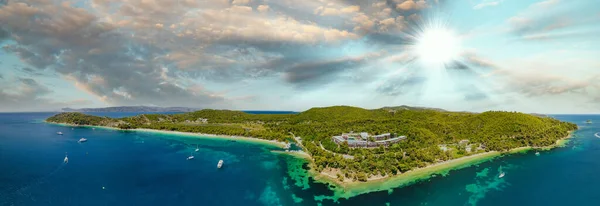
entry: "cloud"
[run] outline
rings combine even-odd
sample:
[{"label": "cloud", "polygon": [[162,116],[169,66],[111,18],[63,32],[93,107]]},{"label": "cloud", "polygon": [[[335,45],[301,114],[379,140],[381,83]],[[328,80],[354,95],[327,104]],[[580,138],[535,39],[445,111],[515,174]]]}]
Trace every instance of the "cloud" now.
[{"label": "cloud", "polygon": [[84,104],[89,104],[90,102],[85,100],[61,102],[52,100],[46,97],[47,95],[53,92],[47,87],[30,78],[19,78],[15,84],[15,86],[9,89],[4,87],[0,88],[0,108],[0,112],[21,111],[47,111],[68,106]]},{"label": "cloud", "polygon": [[[500,92],[506,93],[517,92],[529,97],[548,96],[575,93],[584,94],[590,91],[590,89],[597,88],[600,84],[600,75],[595,75],[585,78],[572,78],[567,76],[541,72],[537,70],[511,70],[499,68],[484,77],[491,78],[498,82],[503,82]],[[596,94],[591,97],[597,96]]]},{"label": "cloud", "polygon": [[360,6],[352,5],[353,6],[348,6],[343,8],[339,8],[325,7],[321,6],[315,9],[314,12],[316,14],[322,16],[329,16],[344,15],[356,13],[360,10]]},{"label": "cloud", "polygon": [[492,7],[497,6],[503,1],[486,1],[482,2],[474,6],[473,9],[477,10],[482,9],[486,7]]},{"label": "cloud", "polygon": [[551,40],[557,37],[562,39],[569,38],[581,38],[580,33],[590,33],[597,34],[597,31],[582,31],[586,27],[591,26],[596,24],[597,18],[593,17],[594,9],[589,9],[598,5],[587,1],[568,1],[548,0],[532,4],[529,8],[515,16],[511,17],[507,21],[509,28],[509,32],[516,36],[517,39],[526,41],[531,40],[537,41],[542,39],[547,40]]},{"label": "cloud", "polygon": [[4,41],[3,40],[8,38],[9,37],[9,33],[0,27],[0,42]]},{"label": "cloud", "polygon": [[334,81],[338,81],[338,74],[351,72],[355,69],[364,66],[367,62],[373,58],[377,58],[382,54],[378,53],[371,53],[360,56],[354,57],[346,57],[338,59],[315,62],[310,62],[295,64],[284,73],[284,78],[287,82],[297,86],[298,88],[309,89],[316,85],[325,85]]},{"label": "cloud", "polygon": [[257,11],[265,13],[264,12],[270,11],[268,10],[270,9],[269,5],[260,5],[257,7]]},{"label": "cloud", "polygon": [[[83,9],[73,7],[68,4],[54,4],[49,2],[41,1],[30,4],[15,2],[9,2],[6,6],[0,7],[0,25],[19,38],[12,39],[17,43],[4,46],[4,50],[18,56],[23,61],[39,69],[52,69],[62,75],[69,76],[72,81],[85,86],[91,94],[106,99],[109,103],[118,105],[129,104],[142,104],[150,102],[156,102],[166,106],[176,105],[185,106],[197,106],[201,104],[210,104],[223,101],[223,97],[213,95],[209,92],[199,93],[190,91],[189,87],[193,83],[182,84],[166,81],[161,76],[162,68],[172,63],[161,58],[165,52],[162,48],[147,44],[135,44],[127,36],[116,29],[117,25],[101,21],[93,14]],[[96,77],[104,79],[102,84],[92,81]],[[167,75],[178,76],[174,72]]]},{"label": "cloud", "polygon": [[387,81],[381,85],[377,87],[376,91],[381,94],[388,96],[398,96],[410,93],[417,93],[418,97],[422,86],[427,80],[425,77],[414,74],[408,74],[406,75],[398,76]]},{"label": "cloud", "polygon": [[418,1],[410,0],[406,0],[396,5],[396,9],[401,10],[407,11],[408,10],[417,10],[427,8],[428,6],[427,2],[424,0],[416,0]]}]

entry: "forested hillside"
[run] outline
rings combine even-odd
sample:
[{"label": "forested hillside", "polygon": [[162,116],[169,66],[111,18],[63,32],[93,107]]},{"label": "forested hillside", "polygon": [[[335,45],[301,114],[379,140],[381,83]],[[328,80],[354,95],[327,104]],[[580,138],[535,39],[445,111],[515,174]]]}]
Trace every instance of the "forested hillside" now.
[{"label": "forested hillside", "polygon": [[[528,146],[538,147],[553,145],[558,140],[567,136],[568,132],[578,128],[575,124],[562,122],[552,118],[513,112],[492,111],[481,113],[450,112],[426,109],[404,109],[394,110],[389,108],[370,110],[346,106],[333,106],[335,107],[314,108],[298,114],[250,114],[239,111],[219,110],[202,110],[194,112],[170,115],[156,114],[148,114],[116,119],[76,113],[61,113],[47,119],[48,122],[117,127],[123,129],[142,128],[175,131],[244,136],[285,141],[292,140],[290,133],[302,137],[304,146],[313,157],[315,169],[338,168],[343,177],[338,178],[351,178],[364,181],[370,175],[390,175],[437,162],[456,158],[478,152],[491,151],[504,151],[514,148]],[[368,132],[372,134],[391,133],[408,136],[407,140],[386,148],[366,149],[351,149],[343,144],[339,146],[331,141],[331,136],[351,132]],[[355,159],[346,159],[337,154],[351,154]],[[468,140],[468,145],[457,144],[462,140]],[[443,152],[441,145],[448,146],[449,150]],[[465,147],[472,147],[471,152]]]}]

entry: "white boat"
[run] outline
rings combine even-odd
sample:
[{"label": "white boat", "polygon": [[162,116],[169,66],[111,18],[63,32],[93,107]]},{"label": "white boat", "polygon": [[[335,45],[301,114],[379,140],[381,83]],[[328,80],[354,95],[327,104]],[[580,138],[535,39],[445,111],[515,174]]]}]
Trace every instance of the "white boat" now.
[{"label": "white boat", "polygon": [[596,133],[595,132],[595,136],[599,138],[600,138],[600,132]]},{"label": "white boat", "polygon": [[503,171],[501,174],[500,172],[499,178],[503,178],[505,175],[505,173]]},{"label": "white boat", "polygon": [[190,152],[190,156],[187,157],[187,160],[191,160],[195,158],[194,157]]},{"label": "white boat", "polygon": [[198,152],[199,151],[198,144],[197,147],[195,150],[195,152]]},{"label": "white boat", "polygon": [[57,135],[63,135],[63,133],[61,132],[57,132]]},{"label": "white boat", "polygon": [[221,168],[223,164],[223,160],[219,160],[218,165],[217,163],[217,168]]},{"label": "white boat", "polygon": [[81,143],[81,142],[85,142],[88,140],[86,138],[82,138],[77,141]]},{"label": "white boat", "polygon": [[538,156],[541,154],[538,152],[536,152],[535,155]]},{"label": "white boat", "polygon": [[68,156],[66,155],[65,154],[64,163],[68,163]]}]

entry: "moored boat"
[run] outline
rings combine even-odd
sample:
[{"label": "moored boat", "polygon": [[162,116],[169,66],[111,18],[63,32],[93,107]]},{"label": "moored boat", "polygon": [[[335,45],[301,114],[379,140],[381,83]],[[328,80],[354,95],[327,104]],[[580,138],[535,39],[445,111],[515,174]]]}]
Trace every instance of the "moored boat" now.
[{"label": "moored boat", "polygon": [[63,135],[63,133],[61,132],[57,132],[57,135]]},{"label": "moored boat", "polygon": [[503,171],[501,174],[500,172],[499,178],[503,178],[505,175],[505,173]]},{"label": "moored boat", "polygon": [[88,140],[85,138],[81,138],[77,141],[81,143],[83,142],[86,142]]},{"label": "moored boat", "polygon": [[219,160],[218,165],[217,163],[217,168],[221,168],[223,164],[223,160]]}]

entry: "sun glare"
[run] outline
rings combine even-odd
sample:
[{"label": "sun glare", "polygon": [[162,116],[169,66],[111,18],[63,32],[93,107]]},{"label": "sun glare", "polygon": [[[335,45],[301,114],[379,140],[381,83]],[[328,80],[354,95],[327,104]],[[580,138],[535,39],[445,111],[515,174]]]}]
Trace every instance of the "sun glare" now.
[{"label": "sun glare", "polygon": [[454,32],[447,28],[441,26],[435,27],[425,28],[421,34],[417,36],[415,48],[415,51],[421,61],[426,64],[431,65],[442,65],[450,62],[458,58],[460,54],[461,50],[460,45],[460,39]]}]

